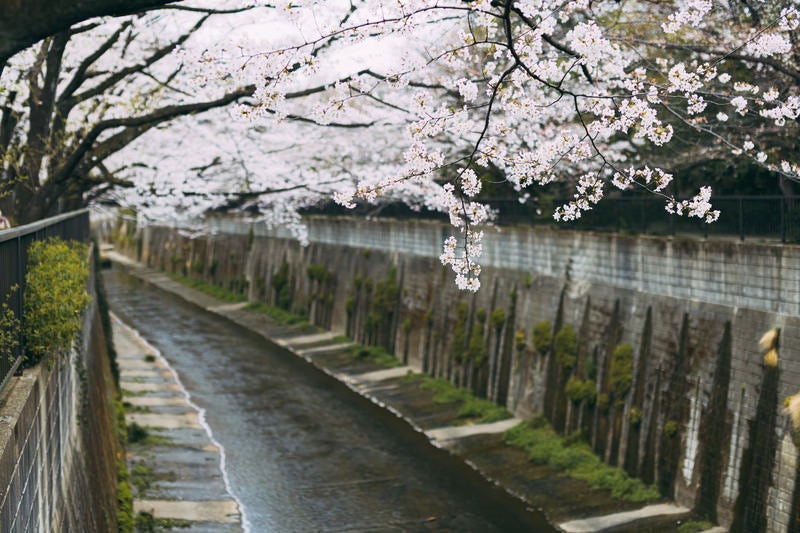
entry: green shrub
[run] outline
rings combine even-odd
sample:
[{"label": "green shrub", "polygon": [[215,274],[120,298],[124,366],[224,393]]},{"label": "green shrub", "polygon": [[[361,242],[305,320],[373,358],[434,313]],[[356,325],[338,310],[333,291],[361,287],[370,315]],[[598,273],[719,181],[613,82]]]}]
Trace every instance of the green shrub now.
[{"label": "green shrub", "polygon": [[424,389],[430,390],[434,392],[433,401],[436,403],[440,403],[444,404],[462,401],[466,401],[471,395],[467,389],[457,387],[448,381],[442,378],[425,377],[421,386]]},{"label": "green shrub", "polygon": [[574,377],[570,377],[565,387],[565,393],[568,398],[574,402],[578,403],[584,401],[590,404],[594,403],[596,396],[596,383],[592,380],[584,380]]},{"label": "green shrub", "polygon": [[374,311],[384,316],[390,315],[394,313],[400,296],[400,290],[397,281],[397,271],[395,266],[392,266],[387,273],[386,277],[376,283],[371,303]]},{"label": "green shrub", "polygon": [[488,400],[474,397],[470,394],[464,401],[458,412],[457,417],[462,420],[467,421],[474,421],[478,423],[489,423],[507,419],[513,416],[506,409]]},{"label": "green shrub", "polygon": [[492,311],[491,317],[491,325],[493,328],[498,330],[502,328],[506,320],[505,311],[501,308],[497,308]]},{"label": "green shrub", "polygon": [[632,385],[633,365],[633,347],[628,343],[617,345],[612,355],[610,370],[610,383],[611,389],[617,399],[622,399],[627,393]]},{"label": "green shrub", "polygon": [[83,311],[90,302],[87,286],[89,273],[87,245],[72,241],[66,242],[58,238],[52,238],[44,241],[36,241],[28,248],[28,265],[24,298],[23,325],[27,364],[34,364],[48,354],[66,352],[81,329]]},{"label": "green shrub", "polygon": [[359,344],[354,344],[347,349],[359,359],[373,362],[380,365],[388,368],[402,366],[402,364],[395,356],[388,352],[385,348],[377,346],[367,346]]},{"label": "green shrub", "polygon": [[11,288],[11,292],[6,297],[6,301],[4,301],[0,307],[0,359],[11,362],[15,356],[15,351],[19,344],[20,321],[13,310],[7,303],[13,293],[19,288],[16,285]]},{"label": "green shrub", "polygon": [[577,336],[572,326],[566,325],[556,334],[553,340],[555,358],[559,365],[566,369],[571,369],[575,364],[577,356]]},{"label": "green shrub", "polygon": [[275,302],[278,307],[285,310],[289,310],[292,302],[291,293],[291,288],[289,282],[289,267],[288,262],[284,261],[279,269],[272,277],[271,282],[272,286],[275,291],[276,298]]},{"label": "green shrub", "polygon": [[551,324],[547,321],[541,321],[535,325],[533,329],[533,340],[534,348],[541,354],[545,353],[549,350],[551,342]]},{"label": "green shrub", "polygon": [[468,346],[467,332],[467,322],[469,311],[468,305],[464,302],[460,302],[457,307],[456,312],[456,319],[453,330],[451,349],[456,361],[462,362],[466,354]]},{"label": "green shrub", "polygon": [[524,329],[521,329],[516,332],[514,339],[514,343],[516,350],[521,352],[526,348],[527,344],[526,333]]},{"label": "green shrub", "polygon": [[[133,533],[135,529],[133,513],[133,498],[131,486],[127,478],[127,467],[124,466],[125,458],[117,460],[118,466],[117,501],[118,506],[117,517],[118,531],[121,533]],[[120,475],[124,467],[124,477]]]},{"label": "green shrub", "polygon": [[480,324],[475,324],[470,335],[469,343],[467,351],[468,358],[472,360],[476,366],[480,366],[487,359],[487,355],[484,346],[483,326]]},{"label": "green shrub", "polygon": [[324,265],[320,264],[312,264],[308,266],[307,271],[308,276],[311,280],[315,280],[326,283],[332,281],[332,274],[326,269]]},{"label": "green shrub", "polygon": [[637,407],[632,407],[628,413],[628,419],[631,425],[637,427],[641,423],[643,416],[642,410]]}]

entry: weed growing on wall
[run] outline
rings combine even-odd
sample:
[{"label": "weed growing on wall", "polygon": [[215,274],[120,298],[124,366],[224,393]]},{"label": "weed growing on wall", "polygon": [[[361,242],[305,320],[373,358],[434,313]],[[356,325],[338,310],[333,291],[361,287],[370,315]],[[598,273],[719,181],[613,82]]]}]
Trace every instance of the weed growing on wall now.
[{"label": "weed growing on wall", "polygon": [[476,312],[476,320],[477,324],[474,325],[471,332],[468,345],[468,357],[473,361],[476,366],[481,366],[486,360],[488,355],[484,347],[484,324],[486,320],[486,311],[482,308]]},{"label": "weed growing on wall", "polygon": [[456,320],[453,329],[451,345],[451,349],[457,362],[462,362],[468,346],[467,331],[467,321],[469,310],[468,304],[461,302],[457,305],[456,314]]},{"label": "weed growing on wall", "polygon": [[594,381],[589,379],[583,380],[574,376],[569,378],[565,386],[565,395],[571,400],[576,403],[585,402],[588,404],[594,403],[596,396],[596,385]]},{"label": "weed growing on wall", "polygon": [[544,355],[549,350],[552,338],[551,335],[551,324],[547,321],[541,321],[535,325],[533,329],[533,341],[534,347],[539,354]]},{"label": "weed growing on wall", "polygon": [[556,360],[563,368],[570,369],[574,366],[577,356],[577,336],[572,326],[566,325],[556,334],[553,341]]},{"label": "weed growing on wall", "polygon": [[288,311],[291,306],[291,292],[289,270],[288,262],[284,260],[279,270],[272,276],[271,283],[275,293],[275,304],[280,308]]},{"label": "weed growing on wall", "polygon": [[612,355],[610,371],[610,386],[616,400],[620,403],[631,388],[633,376],[633,347],[629,344],[625,343],[617,346]]},{"label": "weed growing on wall", "polygon": [[72,241],[66,242],[56,237],[32,243],[28,250],[28,265],[24,298],[23,327],[27,365],[35,364],[48,354],[66,352],[81,329],[83,311],[91,301],[87,289],[89,274],[87,245]]}]

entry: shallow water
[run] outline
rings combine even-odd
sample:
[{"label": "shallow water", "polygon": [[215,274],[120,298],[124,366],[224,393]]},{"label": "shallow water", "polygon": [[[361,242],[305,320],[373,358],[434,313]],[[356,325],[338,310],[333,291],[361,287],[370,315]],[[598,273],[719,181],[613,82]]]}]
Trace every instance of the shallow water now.
[{"label": "shallow water", "polygon": [[175,369],[196,405],[206,410],[206,421],[227,454],[226,468],[232,491],[244,506],[247,524],[252,532],[375,531],[444,531],[471,532],[554,531],[539,512],[526,512],[521,504],[489,483],[481,481],[473,471],[444,452],[428,445],[426,439],[400,420],[350,392],[344,386],[288,353],[270,347],[258,336],[118,270],[103,272],[111,309],[159,350]]}]

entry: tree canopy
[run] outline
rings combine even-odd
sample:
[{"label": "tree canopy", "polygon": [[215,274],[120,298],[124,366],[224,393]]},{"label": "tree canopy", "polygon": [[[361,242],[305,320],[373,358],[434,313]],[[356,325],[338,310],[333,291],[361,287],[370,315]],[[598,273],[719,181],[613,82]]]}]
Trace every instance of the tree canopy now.
[{"label": "tree canopy", "polygon": [[212,209],[241,209],[271,221],[292,224],[302,232],[296,210],[332,196],[345,207],[386,197],[448,213],[456,234],[445,242],[441,260],[454,269],[459,287],[477,290],[483,225],[493,217],[480,192],[500,180],[523,202],[543,188],[560,182],[574,197],[555,211],[557,220],[574,220],[607,195],[638,191],[663,196],[666,210],[712,222],[718,217],[702,174],[723,164],[769,176],[785,188],[799,177],[796,144],[799,109],[798,1],[680,0],[666,2],[563,0],[392,1],[321,0],[297,6],[274,7],[241,2],[182,2],[132,16],[79,22],[11,58],[0,80],[0,146],[5,151],[0,207],[37,205],[35,216],[105,195],[151,214],[196,217]]}]

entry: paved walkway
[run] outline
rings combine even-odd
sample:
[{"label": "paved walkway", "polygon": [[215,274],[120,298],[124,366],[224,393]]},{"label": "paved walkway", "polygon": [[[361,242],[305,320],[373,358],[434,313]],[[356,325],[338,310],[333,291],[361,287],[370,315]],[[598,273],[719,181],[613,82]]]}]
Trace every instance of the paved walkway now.
[{"label": "paved walkway", "polygon": [[567,533],[586,533],[599,532],[603,530],[632,522],[636,520],[654,517],[656,516],[679,515],[688,513],[690,509],[672,504],[655,504],[646,506],[640,509],[600,516],[566,522],[559,524],[559,527]]},{"label": "paved walkway", "polygon": [[128,462],[132,483],[135,487],[134,511],[148,513],[160,524],[191,525],[192,531],[218,532],[242,531],[240,506],[228,491],[221,467],[222,451],[206,429],[202,411],[192,404],[176,375],[163,358],[131,329],[112,316],[113,337],[120,370],[120,382],[127,410],[126,419],[130,434],[133,423],[145,428],[148,436],[128,446]]}]

